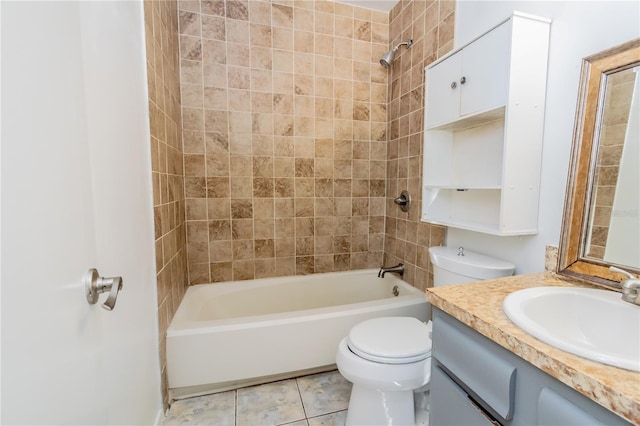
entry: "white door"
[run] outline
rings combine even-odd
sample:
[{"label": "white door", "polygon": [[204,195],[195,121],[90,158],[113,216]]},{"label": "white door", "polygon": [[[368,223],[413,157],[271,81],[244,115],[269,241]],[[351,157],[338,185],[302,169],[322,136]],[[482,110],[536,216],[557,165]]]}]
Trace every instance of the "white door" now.
[{"label": "white door", "polygon": [[[1,159],[2,237],[1,349],[2,353],[1,424],[152,424],[161,410],[154,259],[143,11],[141,2],[3,2],[1,6],[2,58],[2,155]],[[82,276],[93,266],[104,276],[122,276],[125,283],[112,312],[100,308],[104,294],[96,305],[88,305],[84,295]]]}]

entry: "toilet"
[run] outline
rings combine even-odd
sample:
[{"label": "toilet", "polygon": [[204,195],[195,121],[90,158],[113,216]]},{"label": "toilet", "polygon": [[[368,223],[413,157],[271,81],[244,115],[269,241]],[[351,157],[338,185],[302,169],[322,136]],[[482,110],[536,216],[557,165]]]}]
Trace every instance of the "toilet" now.
[{"label": "toilet", "polygon": [[[338,345],[336,363],[341,374],[353,384],[345,425],[405,425],[428,424],[428,401],[425,396],[429,388],[431,365],[431,322],[424,323],[412,317],[381,317],[364,321],[354,326]],[[515,266],[511,263],[460,248],[432,247],[429,251],[434,273],[434,287],[509,276],[513,274]]]}]

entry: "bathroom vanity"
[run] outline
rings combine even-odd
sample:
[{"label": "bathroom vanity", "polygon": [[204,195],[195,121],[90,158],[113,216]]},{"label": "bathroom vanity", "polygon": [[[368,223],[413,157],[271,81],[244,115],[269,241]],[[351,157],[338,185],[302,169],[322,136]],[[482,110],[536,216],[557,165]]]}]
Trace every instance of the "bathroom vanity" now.
[{"label": "bathroom vanity", "polygon": [[502,311],[502,302],[509,293],[525,288],[543,286],[577,286],[571,282],[563,281],[548,273],[540,273],[465,284],[463,292],[456,286],[427,289],[429,298],[434,308],[433,353],[431,399],[431,424],[436,425],[561,425],[574,424],[609,425],[640,424],[640,373],[621,369],[590,361],[555,348],[532,337],[509,321]]}]

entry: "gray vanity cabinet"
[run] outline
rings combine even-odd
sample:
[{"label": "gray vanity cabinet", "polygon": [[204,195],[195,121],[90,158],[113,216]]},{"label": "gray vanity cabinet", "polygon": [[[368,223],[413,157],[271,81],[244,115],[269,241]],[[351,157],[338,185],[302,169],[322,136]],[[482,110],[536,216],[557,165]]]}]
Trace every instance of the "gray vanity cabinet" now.
[{"label": "gray vanity cabinet", "polygon": [[430,426],[499,425],[608,425],[629,425],[628,422],[579,393],[440,310],[434,309]]}]

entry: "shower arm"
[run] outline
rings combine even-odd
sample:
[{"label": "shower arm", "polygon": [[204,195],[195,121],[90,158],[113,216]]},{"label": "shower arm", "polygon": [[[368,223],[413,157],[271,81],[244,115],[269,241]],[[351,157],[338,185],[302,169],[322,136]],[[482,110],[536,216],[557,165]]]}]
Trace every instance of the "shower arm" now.
[{"label": "shower arm", "polygon": [[406,45],[407,48],[409,48],[412,46],[413,42],[413,40],[411,39],[408,41],[399,43],[393,50],[394,52],[398,52],[397,51],[401,46]]},{"label": "shower arm", "polygon": [[412,38],[408,41],[400,43],[391,50],[385,53],[380,59],[380,63],[384,68],[389,69],[394,60],[396,53],[401,46],[406,45],[409,49],[413,43]]}]

